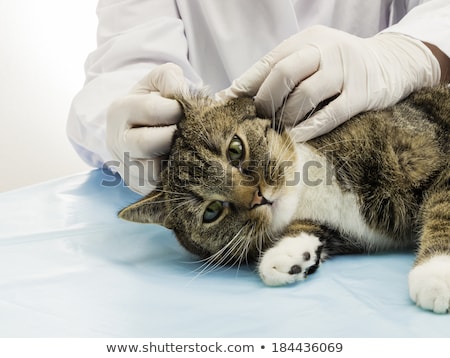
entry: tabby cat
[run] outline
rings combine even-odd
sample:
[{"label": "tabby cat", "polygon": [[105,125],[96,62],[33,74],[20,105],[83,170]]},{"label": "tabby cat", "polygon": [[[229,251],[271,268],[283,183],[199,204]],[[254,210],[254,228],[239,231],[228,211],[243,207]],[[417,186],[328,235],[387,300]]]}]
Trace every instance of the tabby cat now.
[{"label": "tabby cat", "polygon": [[417,250],[417,257],[409,276],[409,291],[411,299],[420,307],[439,313],[449,312],[450,299],[450,88],[441,86],[418,91],[400,103],[388,109],[363,113],[353,118],[330,133],[304,143],[295,143],[280,119],[258,118],[252,98],[239,98],[220,105],[202,94],[177,98],[184,108],[185,118],[178,124],[169,159],[162,172],[160,186],[143,199],[121,211],[119,216],[130,221],[161,224],[174,231],[180,243],[188,250],[206,259],[214,266],[256,261],[260,278],[268,285],[283,285],[303,280],[330,255],[412,249]]}]

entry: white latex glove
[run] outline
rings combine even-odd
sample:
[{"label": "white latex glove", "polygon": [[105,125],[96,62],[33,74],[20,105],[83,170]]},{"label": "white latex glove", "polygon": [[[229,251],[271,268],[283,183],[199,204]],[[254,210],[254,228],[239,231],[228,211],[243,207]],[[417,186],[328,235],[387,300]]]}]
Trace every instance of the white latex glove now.
[{"label": "white latex glove", "polygon": [[106,133],[107,146],[116,162],[114,166],[126,183],[132,190],[141,194],[147,194],[155,188],[159,177],[161,162],[169,152],[173,134],[176,128],[176,124],[183,115],[182,109],[178,102],[167,97],[186,90],[188,86],[181,68],[174,64],[169,63],[154,68],[151,72],[136,85],[128,95],[113,102],[108,111]]},{"label": "white latex glove", "polygon": [[[328,132],[353,116],[363,111],[381,109],[394,104],[411,93],[415,89],[438,84],[440,79],[440,70],[439,63],[429,49],[421,41],[396,33],[383,33],[367,39],[360,38],[341,31],[321,26],[314,26],[289,38],[261,59],[226,89],[216,95],[218,100],[246,96],[255,96],[255,102],[259,114],[271,118],[278,112],[287,126],[294,127],[291,133],[294,139],[300,143]],[[334,100],[302,122],[303,118],[320,103],[337,95]]]}]

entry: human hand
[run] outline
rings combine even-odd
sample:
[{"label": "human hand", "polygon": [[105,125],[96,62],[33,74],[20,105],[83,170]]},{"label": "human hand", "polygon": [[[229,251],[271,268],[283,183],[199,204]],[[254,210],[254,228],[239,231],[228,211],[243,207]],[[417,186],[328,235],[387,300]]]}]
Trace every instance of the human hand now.
[{"label": "human hand", "polygon": [[187,83],[180,67],[174,64],[168,63],[155,68],[136,85],[129,94],[113,102],[109,109],[107,117],[106,136],[107,146],[115,160],[120,165],[115,166],[120,175],[131,189],[141,194],[147,194],[154,189],[159,178],[161,162],[169,152],[173,134],[176,128],[176,124],[183,115],[182,108],[176,100],[168,98],[187,89]]},{"label": "human hand", "polygon": [[[256,63],[240,77],[234,81],[231,86],[216,95],[218,100],[246,96],[254,96],[258,114],[270,118],[277,112],[287,126],[292,127],[291,136],[300,143],[328,132],[353,116],[363,111],[381,109],[394,104],[411,93],[415,89],[438,84],[440,79],[439,63],[428,48],[421,41],[396,33],[383,33],[367,39],[360,38],[341,31],[321,26],[314,26],[287,39]],[[330,103],[308,116],[321,102],[331,99]]]}]

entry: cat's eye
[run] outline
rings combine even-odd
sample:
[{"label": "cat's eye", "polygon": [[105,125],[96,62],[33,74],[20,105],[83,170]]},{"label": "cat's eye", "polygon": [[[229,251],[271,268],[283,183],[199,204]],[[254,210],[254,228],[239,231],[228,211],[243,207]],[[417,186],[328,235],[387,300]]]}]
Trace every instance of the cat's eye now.
[{"label": "cat's eye", "polygon": [[210,223],[218,219],[221,214],[223,211],[224,207],[224,203],[220,201],[217,200],[212,202],[207,206],[205,211],[203,215],[203,222],[208,223]]},{"label": "cat's eye", "polygon": [[241,139],[236,135],[232,138],[232,139],[229,145],[228,150],[228,158],[232,165],[238,167],[244,155],[244,147]]}]

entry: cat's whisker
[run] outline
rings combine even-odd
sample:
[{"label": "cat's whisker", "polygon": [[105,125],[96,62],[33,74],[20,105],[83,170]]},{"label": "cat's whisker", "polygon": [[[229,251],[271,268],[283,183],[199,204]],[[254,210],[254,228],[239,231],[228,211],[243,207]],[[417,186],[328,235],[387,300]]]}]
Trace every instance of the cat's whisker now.
[{"label": "cat's whisker", "polygon": [[292,141],[285,141],[281,146],[280,152],[275,159],[275,164],[272,168],[268,167],[267,168],[272,178],[272,173],[278,173],[277,179],[279,180],[283,179],[284,175],[285,175],[284,170],[282,171],[280,170],[281,166],[286,164],[286,159],[290,158],[289,152],[293,153],[295,152],[294,145]]},{"label": "cat's whisker", "polygon": [[[283,119],[287,102],[287,96],[283,101],[283,103],[279,111],[278,110],[279,116],[279,120],[278,118],[276,131],[279,135],[283,130],[284,129],[283,122],[284,119]],[[277,115],[275,112],[274,116],[276,117]]]},{"label": "cat's whisker", "polygon": [[272,128],[274,128],[275,130],[276,122],[276,111],[274,103],[273,96],[271,91],[269,91],[271,103],[271,113],[273,113],[272,120]]},{"label": "cat's whisker", "polygon": [[[256,235],[258,236],[254,238],[254,244],[257,251],[258,252],[260,252],[262,248],[262,244],[261,235]],[[252,231],[254,231],[254,227],[252,227]]]},{"label": "cat's whisker", "polygon": [[[318,104],[313,106],[308,111],[306,114],[303,114],[303,108],[304,108],[307,101],[308,101],[308,97],[304,96],[296,115],[295,120],[291,121],[291,129],[294,128],[300,123],[307,120],[312,116],[319,110],[323,108],[326,104],[323,102],[328,100],[326,99],[325,99]],[[321,88],[320,91],[324,91],[324,88]],[[320,89],[316,89],[317,92]],[[317,98],[317,95],[313,96]],[[329,100],[330,101],[333,99]]]},{"label": "cat's whisker", "polygon": [[[276,144],[275,141],[269,141],[268,144],[269,144],[267,152],[267,158],[270,160],[272,157],[273,149]],[[283,142],[281,150],[281,154],[284,154],[284,144]],[[281,155],[280,157],[282,157]],[[279,159],[278,157],[277,159]]]},{"label": "cat's whisker", "polygon": [[[286,115],[285,111],[287,103],[288,98],[286,97],[283,101],[282,107],[276,112],[272,106],[273,113],[272,118],[272,127],[280,134],[285,127],[283,124],[285,121],[285,115]],[[300,106],[296,116],[294,120],[289,120],[289,126],[291,129],[298,125],[302,121],[310,117],[312,113],[314,113],[315,107],[305,116],[300,116],[300,115],[305,104],[306,96]]]},{"label": "cat's whisker", "polygon": [[304,97],[302,102],[300,106],[295,119],[292,123],[291,128],[293,128],[297,126],[300,123],[310,118],[313,113],[315,112],[316,108],[317,107],[313,107],[306,115],[300,116],[300,113],[304,112],[302,111],[305,105],[307,99],[308,98]]},{"label": "cat's whisker", "polygon": [[[222,269],[226,266],[226,270],[236,267],[238,273],[241,264],[248,264],[247,257],[249,251],[252,244],[254,243],[259,253],[263,250],[264,235],[271,243],[275,241],[268,232],[264,231],[263,235],[259,235],[255,239],[254,235],[257,228],[253,225],[251,225],[245,235],[242,235],[243,230],[251,223],[247,222],[241,228],[231,240],[226,245],[213,255],[207,258],[190,262],[196,264],[203,263],[200,267],[196,269],[197,273],[192,280],[196,280],[199,276],[211,273],[218,269]],[[236,251],[239,255],[235,256]]]},{"label": "cat's whisker", "polygon": [[[252,227],[250,227],[250,231],[245,235],[240,234],[236,235],[236,239],[234,244],[227,253],[229,257],[225,264],[225,265],[229,265],[231,262],[231,266],[238,264],[238,269],[243,259],[243,258],[247,256],[248,250],[249,242],[252,235]],[[239,255],[237,258],[235,255],[238,251]],[[240,233],[242,230],[246,225],[246,224],[241,228]]]},{"label": "cat's whisker", "polygon": [[[229,243],[215,254],[204,260],[205,264],[200,267],[201,270],[196,277],[200,276],[200,275],[212,272],[218,268],[225,266],[230,268],[237,266],[237,270],[238,272],[241,265],[247,258],[250,247],[252,243],[254,227],[252,224],[250,227],[250,231],[243,235],[242,234],[243,229],[247,227],[250,222],[246,222]],[[239,253],[239,256],[236,256],[235,253]]]},{"label": "cat's whisker", "polygon": [[246,225],[243,225],[233,238],[223,247],[219,251],[207,258],[199,261],[201,262],[204,261],[203,265],[194,271],[200,270],[194,279],[198,278],[200,275],[212,272],[221,266],[225,266],[231,262],[233,258],[232,253],[239,243],[240,236]]},{"label": "cat's whisker", "polygon": [[315,109],[315,107],[313,107],[307,115],[301,115],[299,114],[303,113],[303,109],[305,105],[307,99],[308,98],[304,97],[302,102],[300,106],[295,119],[292,125],[292,127],[295,127],[296,126],[303,121],[304,121],[310,118],[310,116],[314,113]]},{"label": "cat's whisker", "polygon": [[239,269],[245,258],[246,264],[248,264],[248,255],[252,242],[253,244],[254,237],[253,237],[255,229],[254,225],[251,225],[249,233],[243,237],[243,240],[241,240],[241,244],[242,248],[240,247],[238,252],[240,252],[239,256],[236,260],[235,265],[237,262],[237,269],[239,272]]},{"label": "cat's whisker", "polygon": [[[281,120],[277,120],[277,113],[274,106],[273,98],[271,98],[272,104],[272,112],[271,127],[275,132],[279,134],[282,132],[283,128]],[[269,142],[268,153],[270,159],[275,143],[272,141]],[[284,109],[285,104],[284,102],[282,108]]]}]

